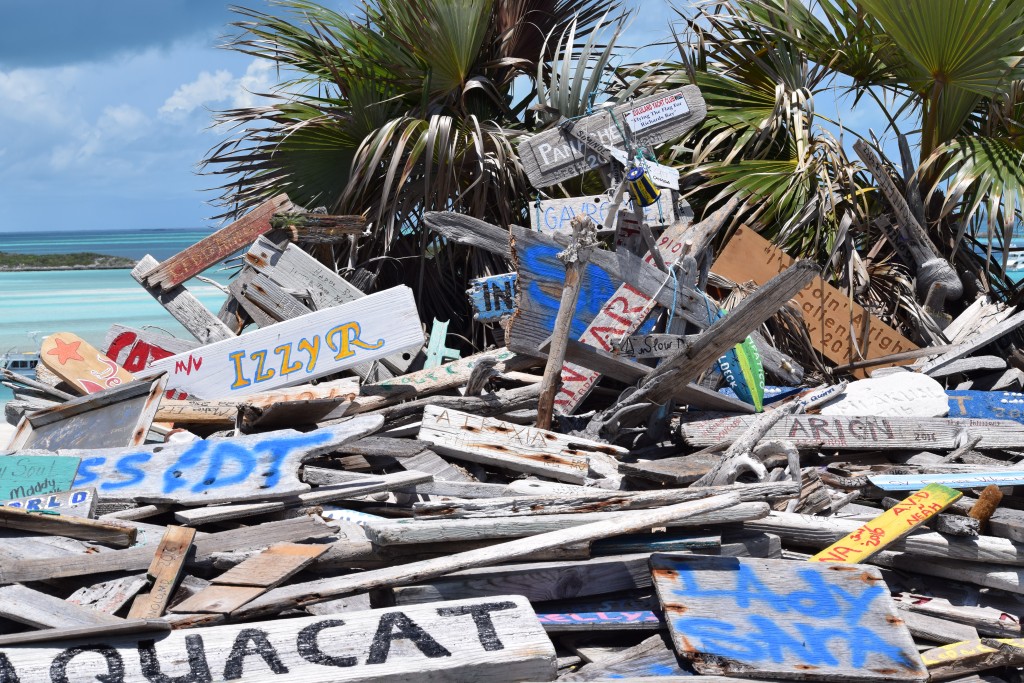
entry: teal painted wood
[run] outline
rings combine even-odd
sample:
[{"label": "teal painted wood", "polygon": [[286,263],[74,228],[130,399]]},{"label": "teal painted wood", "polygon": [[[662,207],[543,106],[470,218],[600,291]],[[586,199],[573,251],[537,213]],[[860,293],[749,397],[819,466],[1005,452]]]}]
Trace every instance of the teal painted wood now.
[{"label": "teal painted wood", "polygon": [[433,322],[426,354],[426,360],[423,367],[427,369],[439,367],[446,360],[456,360],[462,356],[458,350],[447,348],[445,345],[448,327],[451,321],[441,322],[434,318]]},{"label": "teal painted wood", "polygon": [[69,490],[74,482],[80,461],[79,457],[38,455],[32,456],[0,456],[0,500],[29,497],[49,493],[57,493]]},{"label": "teal painted wood", "polygon": [[983,488],[988,485],[993,484],[997,486],[1017,486],[1024,485],[1024,471],[1016,471],[1008,469],[986,472],[973,472],[938,474],[906,475],[891,475],[869,476],[870,481],[876,486],[887,491],[917,490],[929,484],[934,483],[956,489],[973,488]]}]

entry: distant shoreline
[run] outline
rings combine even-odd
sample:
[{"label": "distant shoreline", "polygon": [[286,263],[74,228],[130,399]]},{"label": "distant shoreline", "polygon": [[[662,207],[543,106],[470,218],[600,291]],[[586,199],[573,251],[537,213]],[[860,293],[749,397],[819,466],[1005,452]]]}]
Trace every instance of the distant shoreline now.
[{"label": "distant shoreline", "polygon": [[24,272],[47,271],[132,269],[137,263],[132,259],[89,252],[83,252],[67,254],[22,254],[0,251],[0,272]]}]

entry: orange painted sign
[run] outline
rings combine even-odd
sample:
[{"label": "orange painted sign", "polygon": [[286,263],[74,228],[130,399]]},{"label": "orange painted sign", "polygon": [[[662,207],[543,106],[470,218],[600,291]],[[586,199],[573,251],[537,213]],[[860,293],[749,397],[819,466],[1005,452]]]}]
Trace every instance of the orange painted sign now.
[{"label": "orange painted sign", "polygon": [[894,542],[939,513],[962,496],[960,492],[938,484],[929,484],[877,517],[812,557],[810,561],[856,563],[864,561],[886,546]]}]

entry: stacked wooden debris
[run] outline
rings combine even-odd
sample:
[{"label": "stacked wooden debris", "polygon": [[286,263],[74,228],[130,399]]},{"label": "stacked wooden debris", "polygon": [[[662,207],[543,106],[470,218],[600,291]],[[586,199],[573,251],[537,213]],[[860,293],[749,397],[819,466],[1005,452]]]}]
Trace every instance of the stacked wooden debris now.
[{"label": "stacked wooden debris", "polygon": [[[1024,318],[981,298],[945,327],[945,344],[919,347],[745,226],[738,228],[716,260],[710,246],[735,214],[731,203],[697,223],[678,195],[677,176],[637,152],[684,133],[705,115],[700,93],[691,86],[565,123],[524,143],[519,152],[534,184],[542,188],[598,166],[611,180],[609,195],[538,202],[534,227],[503,229],[454,213],[426,214],[424,224],[439,236],[505,257],[510,269],[475,281],[468,300],[479,321],[501,332],[506,345],[462,357],[443,321],[421,321],[412,290],[404,286],[366,294],[301,248],[359,236],[362,219],[307,214],[280,196],[163,264],[144,258],[132,274],[194,337],[192,341],[116,324],[99,350],[70,331],[56,331],[44,340],[36,378],[4,374],[16,396],[5,412],[17,429],[0,465],[0,681],[408,680],[517,681],[708,678],[835,681],[1016,680],[1024,661],[1024,500],[1014,488],[1024,484],[1024,395],[998,391],[1021,382],[1002,357],[982,354]],[[798,322],[835,381],[820,382],[771,342],[762,324],[782,312]],[[186,280],[241,249],[246,251],[223,308],[215,315],[187,292]],[[930,311],[956,296],[943,268],[925,259]],[[624,198],[637,168],[659,189],[647,208]],[[725,314],[722,300],[735,283],[746,295]]]}]

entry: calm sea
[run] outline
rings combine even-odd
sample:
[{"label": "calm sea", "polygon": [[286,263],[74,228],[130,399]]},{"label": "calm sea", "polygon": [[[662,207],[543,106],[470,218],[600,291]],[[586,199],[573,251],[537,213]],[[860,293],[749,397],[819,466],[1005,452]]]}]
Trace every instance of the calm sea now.
[{"label": "calm sea", "polygon": [[[99,348],[110,325],[118,323],[138,328],[151,326],[188,339],[193,339],[150,295],[131,278],[129,269],[86,271],[49,271],[0,273],[0,351],[37,351],[43,337],[58,331],[73,332]],[[160,262],[210,234],[208,229],[174,229],[124,232],[37,232],[30,234],[0,234],[0,251],[37,254],[69,253],[86,251],[138,259],[149,253]],[[214,285],[195,279],[185,285],[210,311],[217,312],[226,295]],[[232,271],[222,266],[215,266],[202,275],[225,286]],[[11,398],[10,390],[0,386],[0,406]]]}]

